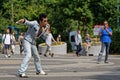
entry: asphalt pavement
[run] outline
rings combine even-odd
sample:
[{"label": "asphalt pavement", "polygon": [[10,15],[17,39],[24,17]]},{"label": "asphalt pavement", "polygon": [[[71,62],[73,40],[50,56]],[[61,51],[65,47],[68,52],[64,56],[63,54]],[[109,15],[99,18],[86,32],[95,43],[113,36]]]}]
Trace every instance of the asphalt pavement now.
[{"label": "asphalt pavement", "polygon": [[30,77],[25,79],[17,77],[17,72],[24,57],[24,53],[23,55],[20,55],[19,50],[19,48],[16,48],[16,51],[14,55],[13,55],[9,58],[5,58],[3,54],[0,54],[0,80],[120,80],[120,56],[118,55],[110,55],[109,58],[109,62],[108,64],[104,63],[104,55],[103,58],[103,62],[102,60],[101,64],[97,64],[97,56],[82,56],[78,57],[74,54],[76,53],[69,53],[65,55],[61,55],[55,54],[53,58],[49,56],[50,57],[45,57],[42,55],[40,55],[41,61],[42,66],[44,71],[48,73],[47,75],[36,75],[34,64],[34,61],[32,57],[29,63],[29,66],[26,72],[26,74]]}]

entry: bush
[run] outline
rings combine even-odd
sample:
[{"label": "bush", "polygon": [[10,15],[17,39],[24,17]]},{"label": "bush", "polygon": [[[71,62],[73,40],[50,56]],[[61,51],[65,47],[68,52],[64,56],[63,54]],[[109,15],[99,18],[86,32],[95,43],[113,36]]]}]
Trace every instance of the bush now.
[{"label": "bush", "polygon": [[120,35],[120,30],[115,30],[113,31],[112,42],[110,48],[110,53],[113,54],[120,54],[120,37],[119,33]]}]

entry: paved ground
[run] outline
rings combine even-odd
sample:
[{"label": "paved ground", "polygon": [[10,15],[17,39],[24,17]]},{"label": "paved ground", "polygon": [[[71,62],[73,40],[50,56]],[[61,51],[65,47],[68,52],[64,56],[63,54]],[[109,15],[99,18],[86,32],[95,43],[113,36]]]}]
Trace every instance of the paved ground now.
[{"label": "paved ground", "polygon": [[[97,56],[86,56],[76,57],[74,53],[69,54],[65,55],[55,55],[52,59],[51,57],[47,57],[47,58],[42,55],[40,55],[43,69],[49,74],[47,75],[37,75],[35,74],[35,70],[33,60],[33,58],[31,58],[30,64],[28,69],[27,72],[26,72],[29,77],[30,78],[24,79],[20,78],[16,75],[22,60],[24,56],[19,55],[19,53],[17,49],[16,48],[16,53],[10,58],[4,58],[4,55],[0,54],[0,80],[120,80],[120,56],[114,55],[110,55],[110,63],[106,64],[103,62],[100,64],[96,64],[96,60]],[[104,57],[103,58],[104,60]]]}]

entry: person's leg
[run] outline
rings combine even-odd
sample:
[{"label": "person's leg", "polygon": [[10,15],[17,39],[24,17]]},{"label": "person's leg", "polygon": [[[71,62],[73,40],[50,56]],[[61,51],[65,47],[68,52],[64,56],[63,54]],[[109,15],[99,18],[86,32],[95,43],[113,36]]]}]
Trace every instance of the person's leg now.
[{"label": "person's leg", "polygon": [[83,54],[81,52],[82,48],[81,43],[80,45],[79,43],[78,50],[78,54],[81,55]]},{"label": "person's leg", "polygon": [[110,43],[106,43],[106,50],[105,61],[103,62],[108,63],[108,61],[109,51]]},{"label": "person's leg", "polygon": [[50,55],[52,54],[51,49],[51,45],[48,45],[49,56]]},{"label": "person's leg", "polygon": [[25,70],[26,71],[28,67],[28,63],[31,57],[31,45],[28,41],[24,40],[23,43],[24,50],[25,56],[22,62],[19,70],[18,69],[18,74],[21,75],[21,74],[25,74]]},{"label": "person's leg", "polygon": [[12,47],[11,45],[8,45],[8,57],[11,57],[11,53]]},{"label": "person's leg", "polygon": [[5,56],[7,59],[8,55],[8,45],[5,44],[4,47],[5,45],[5,51],[4,49],[5,53]]},{"label": "person's leg", "polygon": [[87,43],[84,47],[83,45],[83,49],[86,49],[84,50],[86,55],[87,57],[88,55],[88,47]]},{"label": "person's leg", "polygon": [[5,54],[8,55],[8,45],[5,44]]},{"label": "person's leg", "polygon": [[20,45],[20,52],[21,56],[23,51],[24,51],[23,46],[24,45]]},{"label": "person's leg", "polygon": [[87,44],[86,47],[86,52],[88,52],[89,44]]},{"label": "person's leg", "polygon": [[101,48],[101,50],[98,56],[98,62],[101,62],[103,52],[104,52],[105,45],[106,44],[102,43]]},{"label": "person's leg", "polygon": [[45,57],[47,57],[47,53],[49,52],[49,47],[47,43],[46,46],[47,44],[47,48],[44,54]]},{"label": "person's leg", "polygon": [[87,50],[87,43],[86,42],[84,47],[85,49],[85,53]]},{"label": "person's leg", "polygon": [[91,43],[89,43],[88,46],[88,51],[91,46]]},{"label": "person's leg", "polygon": [[22,54],[22,45],[20,45],[20,54]]},{"label": "person's leg", "polygon": [[77,47],[76,52],[77,57],[78,55],[79,45],[76,45],[76,49]]},{"label": "person's leg", "polygon": [[13,45],[13,55],[15,52],[15,45]]},{"label": "person's leg", "polygon": [[87,45],[86,50],[87,53],[88,51],[89,45]]},{"label": "person's leg", "polygon": [[15,50],[15,45],[11,45],[11,53],[14,54]]},{"label": "person's leg", "polygon": [[49,55],[52,57],[54,56],[54,53],[52,53],[52,49],[50,43],[48,46]]},{"label": "person's leg", "polygon": [[21,55],[24,50],[23,45],[21,45]]},{"label": "person's leg", "polygon": [[38,55],[38,51],[36,45],[32,45],[31,47],[32,51],[33,59],[34,57],[34,62],[36,70],[36,74],[46,74],[42,69],[40,58],[39,53]]},{"label": "person's leg", "polygon": [[10,57],[10,52],[11,48],[10,45],[6,44],[5,45],[5,55],[6,59],[8,57]]}]

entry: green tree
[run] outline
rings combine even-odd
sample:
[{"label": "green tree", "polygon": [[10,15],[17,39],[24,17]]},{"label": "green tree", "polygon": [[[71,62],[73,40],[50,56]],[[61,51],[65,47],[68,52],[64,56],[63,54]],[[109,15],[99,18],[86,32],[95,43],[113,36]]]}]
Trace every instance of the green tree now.
[{"label": "green tree", "polygon": [[116,4],[116,0],[91,0],[90,5],[91,6],[89,6],[91,11],[92,11],[94,18],[93,20],[94,24],[102,24],[104,20],[108,20],[113,27],[116,25],[116,18],[120,12],[118,12],[117,11]]}]

